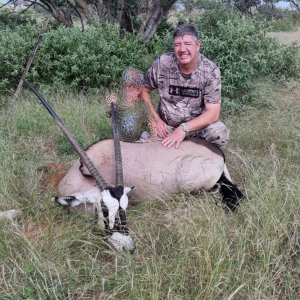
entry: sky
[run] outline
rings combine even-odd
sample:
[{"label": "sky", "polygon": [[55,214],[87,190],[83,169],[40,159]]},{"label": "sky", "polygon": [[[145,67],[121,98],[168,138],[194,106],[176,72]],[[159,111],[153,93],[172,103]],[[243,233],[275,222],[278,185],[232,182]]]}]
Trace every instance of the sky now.
[{"label": "sky", "polygon": [[276,6],[280,8],[281,8],[285,9],[290,7],[290,4],[284,1],[279,1]]}]

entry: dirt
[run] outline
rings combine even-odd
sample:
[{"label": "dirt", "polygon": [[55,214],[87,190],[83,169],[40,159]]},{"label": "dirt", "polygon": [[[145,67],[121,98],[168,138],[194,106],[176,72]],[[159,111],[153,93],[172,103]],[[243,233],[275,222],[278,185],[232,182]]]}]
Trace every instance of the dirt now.
[{"label": "dirt", "polygon": [[283,44],[288,45],[293,44],[291,43],[295,42],[300,44],[300,26],[296,31],[290,32],[275,32],[269,33],[269,36],[276,38],[278,38]]},{"label": "dirt", "polygon": [[37,169],[43,173],[42,180],[42,186],[47,189],[50,188],[55,188],[56,191],[59,183],[66,174],[68,170],[70,167],[68,164],[64,163],[49,163]]}]

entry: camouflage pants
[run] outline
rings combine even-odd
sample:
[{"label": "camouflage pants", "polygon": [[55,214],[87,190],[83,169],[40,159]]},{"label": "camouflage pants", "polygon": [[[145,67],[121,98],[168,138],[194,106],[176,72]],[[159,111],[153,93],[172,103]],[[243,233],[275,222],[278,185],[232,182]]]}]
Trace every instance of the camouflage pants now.
[{"label": "camouflage pants", "polygon": [[228,142],[229,138],[229,130],[225,125],[223,122],[219,121],[217,122],[212,124],[200,130],[190,132],[189,136],[192,137],[197,137],[202,138],[213,144],[214,144],[220,147],[224,147]]},{"label": "camouflage pants", "polygon": [[[225,146],[228,142],[229,138],[229,130],[225,125],[223,122],[219,121],[217,122],[212,124],[200,130],[190,132],[187,137],[195,137],[204,139],[211,143],[216,145],[221,148]],[[163,140],[160,138],[158,138],[156,134],[152,134],[151,136],[149,132],[145,131],[137,142],[146,142],[152,140]],[[172,132],[175,128],[167,125],[167,131]]]}]

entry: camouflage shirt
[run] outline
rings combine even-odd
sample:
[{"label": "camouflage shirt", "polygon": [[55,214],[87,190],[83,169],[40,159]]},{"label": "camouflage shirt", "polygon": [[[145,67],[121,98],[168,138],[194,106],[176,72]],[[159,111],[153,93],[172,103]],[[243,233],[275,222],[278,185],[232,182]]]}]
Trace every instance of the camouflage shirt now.
[{"label": "camouflage shirt", "polygon": [[199,53],[199,62],[195,71],[189,75],[181,74],[178,63],[174,53],[166,53],[157,58],[153,63],[145,75],[145,86],[151,90],[158,89],[160,97],[158,112],[160,116],[169,126],[176,127],[182,123],[190,120],[198,116],[202,113],[206,103],[221,103],[221,79],[220,70],[216,64],[208,59],[203,55]]}]

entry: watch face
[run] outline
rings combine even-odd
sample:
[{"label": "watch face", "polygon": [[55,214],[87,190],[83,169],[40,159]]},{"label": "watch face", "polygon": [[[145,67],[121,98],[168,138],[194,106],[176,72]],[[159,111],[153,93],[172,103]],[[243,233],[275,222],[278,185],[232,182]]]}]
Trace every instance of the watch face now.
[{"label": "watch face", "polygon": [[189,132],[189,127],[185,122],[184,124],[183,122],[182,127],[185,133],[186,131],[186,133]]}]

